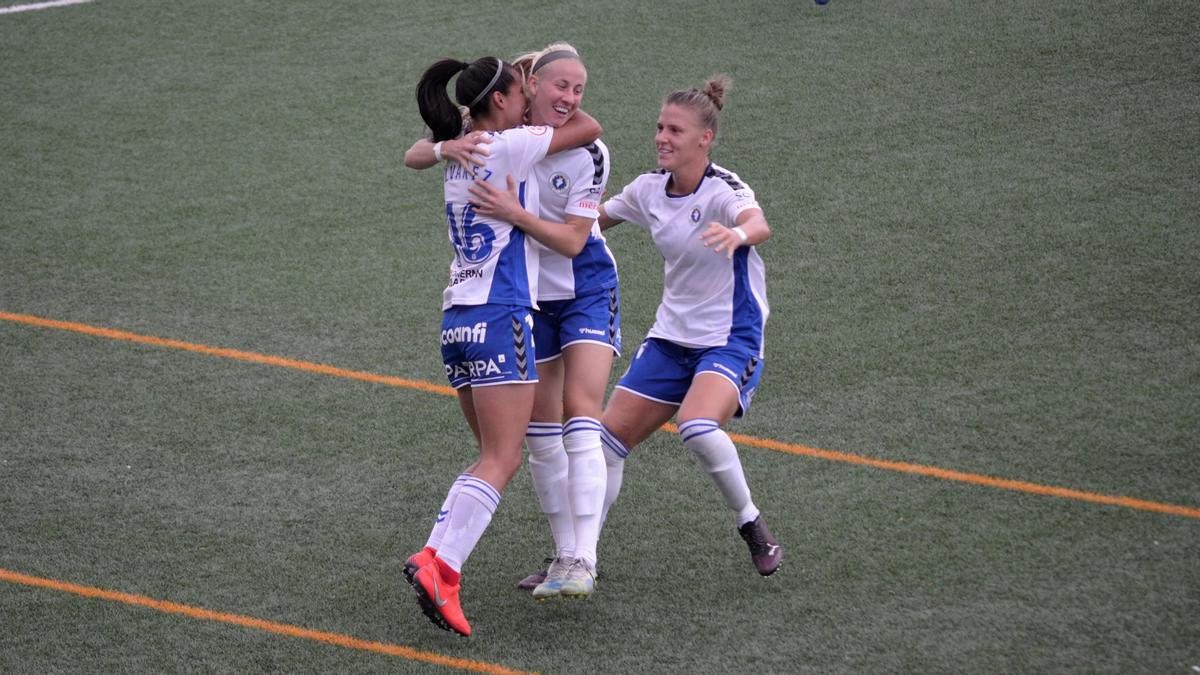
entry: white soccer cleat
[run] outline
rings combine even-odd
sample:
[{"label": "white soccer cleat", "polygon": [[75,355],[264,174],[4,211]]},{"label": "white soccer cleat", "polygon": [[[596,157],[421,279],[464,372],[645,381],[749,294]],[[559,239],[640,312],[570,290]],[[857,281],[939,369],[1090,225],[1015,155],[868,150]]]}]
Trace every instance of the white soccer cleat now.
[{"label": "white soccer cleat", "polygon": [[568,573],[575,559],[558,557],[552,562],[547,570],[545,580],[533,589],[532,594],[535,599],[542,601],[559,595],[563,583],[567,578]]},{"label": "white soccer cleat", "polygon": [[587,598],[594,592],[595,580],[595,570],[587,565],[583,559],[575,559],[567,571],[565,579],[561,583],[559,589],[560,596],[570,598]]}]

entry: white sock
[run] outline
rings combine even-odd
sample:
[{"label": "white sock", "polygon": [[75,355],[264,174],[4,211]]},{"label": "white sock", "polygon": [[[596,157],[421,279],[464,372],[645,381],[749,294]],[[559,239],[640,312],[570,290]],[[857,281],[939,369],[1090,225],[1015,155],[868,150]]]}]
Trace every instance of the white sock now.
[{"label": "white sock", "polygon": [[440,510],[425,546],[436,550],[440,547],[446,528],[449,512],[457,497],[460,489],[465,479],[470,477],[469,473],[460,474],[450,488]]},{"label": "white sock", "polygon": [[463,565],[490,523],[492,516],[500,501],[500,493],[485,481],[469,475],[461,486],[458,497],[451,506],[447,521],[447,527],[436,556],[456,571],[461,571]]},{"label": "white sock", "polygon": [[601,529],[606,519],[610,508],[619,495],[623,480],[623,471],[625,460],[630,452],[628,448],[607,429],[602,427],[601,432],[601,441],[606,465],[607,475],[605,494],[601,515]]},{"label": "white sock", "polygon": [[542,510],[549,522],[556,549],[556,555],[563,557],[573,557],[575,546],[575,534],[568,488],[569,462],[563,443],[563,425],[555,423],[531,422],[527,428],[526,443],[529,450],[528,460],[532,479]]},{"label": "white sock", "polygon": [[575,547],[574,557],[581,558],[593,569],[596,564],[596,548],[601,522],[601,517],[606,494],[606,467],[600,439],[601,425],[598,419],[588,417],[575,417],[568,420],[564,428],[563,441],[569,464],[568,487],[573,518]]},{"label": "white sock", "polygon": [[755,519],[760,513],[753,503],[736,447],[715,420],[701,418],[688,421],[679,425],[679,431],[686,447],[694,453],[705,471],[711,476],[729,507],[735,513],[735,526],[740,526]]}]

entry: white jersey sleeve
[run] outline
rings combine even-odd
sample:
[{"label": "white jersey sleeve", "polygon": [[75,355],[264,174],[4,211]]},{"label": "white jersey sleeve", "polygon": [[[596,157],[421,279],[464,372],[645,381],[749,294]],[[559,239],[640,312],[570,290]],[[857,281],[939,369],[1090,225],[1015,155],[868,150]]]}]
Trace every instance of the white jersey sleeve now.
[{"label": "white jersey sleeve", "polygon": [[725,171],[716,170],[713,177],[725,180],[732,190],[719,192],[713,204],[715,213],[724,214],[719,222],[731,228],[735,226],[738,215],[745,210],[752,208],[761,209],[751,188],[743,183],[734,175]]},{"label": "white jersey sleeve", "polygon": [[[524,126],[502,131],[490,132],[492,142],[489,146],[492,156],[503,155],[505,168],[519,182],[531,172],[535,164],[547,156],[553,135],[553,129],[547,126]],[[505,176],[499,176],[499,181],[493,180],[494,171],[487,171],[494,163],[489,159],[479,177],[490,182],[495,182],[503,187],[505,183]]]},{"label": "white jersey sleeve", "polygon": [[606,186],[610,166],[608,148],[598,140],[592,143],[549,156],[534,166],[531,183],[536,190],[540,217],[551,222],[563,222],[572,217],[582,217],[592,222],[591,230],[582,250],[573,257],[564,256],[539,244],[540,269],[538,300],[563,300],[616,285],[616,264],[595,221],[598,215],[599,200]]},{"label": "white jersey sleeve", "polygon": [[634,223],[646,229],[650,229],[652,219],[644,207],[647,189],[652,189],[662,180],[656,180],[655,176],[661,178],[660,174],[654,173],[641,175],[623,189],[621,193],[606,201],[603,206],[607,216],[616,220]]},{"label": "white jersey sleeve", "polygon": [[572,154],[572,164],[571,168],[572,178],[565,210],[565,214],[583,217],[594,220],[598,217],[599,200],[605,188],[609,171],[609,155],[603,144],[598,141],[581,148]]}]

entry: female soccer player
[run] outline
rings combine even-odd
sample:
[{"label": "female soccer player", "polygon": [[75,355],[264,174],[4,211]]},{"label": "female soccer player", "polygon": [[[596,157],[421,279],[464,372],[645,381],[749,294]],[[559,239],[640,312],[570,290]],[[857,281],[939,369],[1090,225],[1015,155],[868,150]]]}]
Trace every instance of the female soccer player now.
[{"label": "female soccer player", "polygon": [[489,524],[503,490],[520,465],[522,442],[533,405],[537,370],[530,351],[538,272],[538,255],[522,231],[509,223],[476,213],[468,190],[475,180],[503,181],[509,176],[523,184],[534,164],[549,154],[595,141],[603,131],[593,118],[579,114],[561,128],[519,127],[527,104],[518,72],[499,58],[487,57],[468,63],[446,58],[433,64],[424,73],[417,87],[418,107],[436,143],[460,137],[464,118],[445,90],[450,79],[456,75],[455,100],[467,109],[472,125],[490,138],[490,155],[482,166],[447,165],[444,176],[445,210],[454,251],[449,285],[443,293],[442,356],[449,382],[458,391],[460,406],[480,446],[480,457],[452,484],[426,545],[406,561],[405,573],[425,614],[438,626],[468,636],[472,632],[459,601],[461,567]]},{"label": "female soccer player", "polygon": [[[541,242],[537,308],[534,312],[535,353],[539,376],[532,419],[526,434],[531,476],[557,546],[549,570],[526,578],[519,585],[541,600],[556,596],[585,597],[593,592],[598,538],[605,490],[606,474],[599,419],[613,359],[620,349],[619,308],[616,266],[596,223],[598,203],[607,181],[609,162],[606,145],[597,142],[547,157],[535,165],[532,176],[538,198],[538,214],[525,210],[514,193],[482,181],[471,189],[477,213],[511,222]],[[526,75],[530,123],[559,128],[578,112],[588,75],[575,47],[558,43],[516,59],[514,65]],[[443,155],[470,162],[484,152],[473,135],[443,145]],[[405,157],[412,167],[432,164],[432,153],[417,143]]]},{"label": "female soccer player", "polygon": [[783,555],[751,497],[736,447],[722,428],[732,417],[745,415],[760,380],[763,364],[763,331],[768,314],[763,263],[753,247],[769,239],[770,229],[752,191],[735,174],[711,163],[709,158],[729,80],[716,75],[700,90],[693,88],[668,94],[660,111],[655,139],[659,169],[639,177],[600,208],[600,226],[605,229],[627,220],[645,227],[664,259],[664,291],[653,325],[612,395],[602,416],[605,457],[619,469],[609,473],[609,491],[613,500],[620,485],[619,466],[632,449],[675,415],[682,440],[717,486],[734,515],[736,528],[748,545],[754,565],[763,577],[775,573]]}]

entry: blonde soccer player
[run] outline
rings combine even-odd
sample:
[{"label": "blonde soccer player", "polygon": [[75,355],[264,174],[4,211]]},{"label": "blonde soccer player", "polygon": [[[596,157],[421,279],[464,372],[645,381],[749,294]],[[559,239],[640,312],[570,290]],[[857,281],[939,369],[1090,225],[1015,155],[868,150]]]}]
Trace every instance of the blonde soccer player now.
[{"label": "blonde soccer player", "polygon": [[760,381],[764,364],[763,333],[768,314],[764,265],[755,248],[770,238],[770,229],[753,191],[733,172],[712,163],[710,153],[718,132],[718,120],[730,82],[725,76],[715,76],[700,87],[669,93],[659,111],[655,140],[658,169],[640,176],[600,207],[600,224],[605,230],[626,220],[644,227],[664,259],[663,293],[654,323],[616,387],[601,418],[606,456],[615,469],[609,473],[607,511],[620,488],[620,467],[632,449],[674,416],[683,442],[718,488],[759,574],[767,577],[778,569],[783,554],[751,496],[738,451],[723,428],[733,417],[745,415]]},{"label": "blonde soccer player", "polygon": [[[459,600],[462,567],[487,528],[504,489],[520,465],[522,444],[532,410],[538,373],[532,354],[532,311],[536,306],[539,255],[523,231],[508,222],[477,213],[469,192],[476,180],[526,183],[533,165],[548,155],[595,141],[603,131],[593,118],[580,114],[558,130],[543,126],[522,126],[526,100],[519,72],[497,57],[484,57],[470,63],[446,58],[431,65],[418,81],[417,100],[421,116],[431,130],[435,156],[441,152],[437,144],[460,137],[464,123],[461,105],[474,128],[490,138],[489,155],[480,165],[447,164],[444,173],[444,210],[453,252],[449,284],[443,292],[441,351],[447,378],[458,393],[460,407],[479,444],[479,458],[453,482],[424,547],[405,562],[405,573],[425,614],[438,626],[468,637],[472,631]],[[446,87],[456,77],[453,101]]]},{"label": "blonde soccer player", "polygon": [[[620,310],[616,265],[597,224],[599,202],[605,189],[610,165],[608,148],[600,141],[546,157],[534,166],[529,183],[537,195],[537,213],[522,208],[517,190],[505,190],[490,182],[479,182],[471,189],[478,213],[512,222],[539,242],[538,308],[533,312],[536,359],[539,375],[532,418],[526,433],[530,472],[541,507],[548,520],[556,549],[548,568],[527,577],[517,584],[538,599],[589,596],[595,588],[596,552],[607,479],[599,419],[613,361],[620,353]],[[587,71],[577,50],[567,43],[556,43],[517,58],[513,64],[525,75],[529,123],[559,128],[579,112],[587,82]],[[487,154],[487,146],[472,133],[442,146],[443,156],[469,162]],[[410,151],[412,165],[421,167],[433,164],[432,153],[419,141]]]}]

